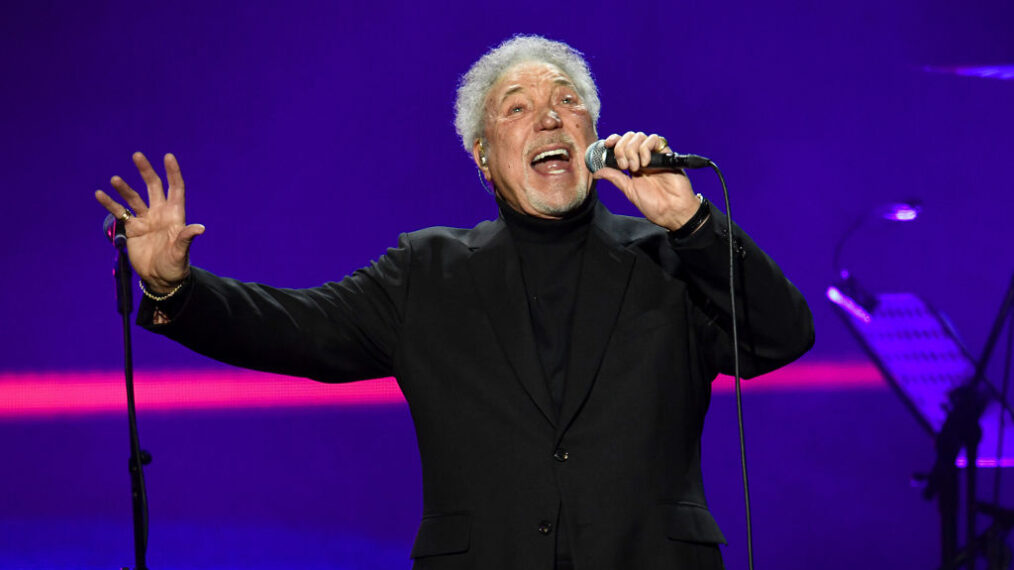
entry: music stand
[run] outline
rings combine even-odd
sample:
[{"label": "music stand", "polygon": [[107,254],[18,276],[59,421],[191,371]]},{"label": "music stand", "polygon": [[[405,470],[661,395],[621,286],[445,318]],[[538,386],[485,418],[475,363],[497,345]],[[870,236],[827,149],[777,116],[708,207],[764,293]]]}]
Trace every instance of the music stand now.
[{"label": "music stand", "polygon": [[[992,397],[986,398],[976,391],[969,391],[969,386],[976,374],[976,362],[958,338],[950,323],[915,293],[872,294],[865,292],[851,276],[842,281],[827,290],[827,295],[850,330],[893,389],[925,429],[936,438],[938,459],[933,473],[928,477],[927,498],[937,493],[941,515],[942,555],[945,568],[950,568],[958,560],[972,555],[964,551],[960,558],[957,548],[958,490],[956,468],[967,468],[966,447],[977,449],[975,467],[1002,467],[1014,465],[1014,415],[988,382],[983,383]],[[991,510],[977,504],[975,496],[968,496],[969,509],[991,515]],[[970,522],[967,540],[969,546],[978,541],[974,535],[974,524]],[[998,432],[1004,445],[997,455]],[[1004,414],[1002,432],[998,431],[1002,410]]]}]

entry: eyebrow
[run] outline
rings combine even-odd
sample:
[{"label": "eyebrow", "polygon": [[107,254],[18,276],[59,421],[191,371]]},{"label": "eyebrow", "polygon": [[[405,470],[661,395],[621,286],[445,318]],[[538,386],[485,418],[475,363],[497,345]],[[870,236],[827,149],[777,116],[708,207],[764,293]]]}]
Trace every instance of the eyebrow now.
[{"label": "eyebrow", "polygon": [[[500,100],[501,104],[510,96],[516,93],[524,91],[524,87],[520,85],[513,85],[505,91]],[[560,77],[553,80],[553,83],[558,86],[567,86],[576,89],[576,86],[568,79],[564,77]]]}]

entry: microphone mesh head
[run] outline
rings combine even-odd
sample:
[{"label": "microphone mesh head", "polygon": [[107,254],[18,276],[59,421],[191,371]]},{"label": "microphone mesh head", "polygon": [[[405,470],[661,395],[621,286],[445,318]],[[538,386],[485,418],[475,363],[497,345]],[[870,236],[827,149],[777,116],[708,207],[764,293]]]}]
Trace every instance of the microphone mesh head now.
[{"label": "microphone mesh head", "polygon": [[116,227],[116,218],[110,213],[106,215],[103,224],[103,230],[106,236],[111,242],[114,241]]},{"label": "microphone mesh head", "polygon": [[593,173],[605,166],[605,161],[606,151],[603,140],[598,140],[589,146],[586,151],[585,158],[586,165],[589,171]]}]

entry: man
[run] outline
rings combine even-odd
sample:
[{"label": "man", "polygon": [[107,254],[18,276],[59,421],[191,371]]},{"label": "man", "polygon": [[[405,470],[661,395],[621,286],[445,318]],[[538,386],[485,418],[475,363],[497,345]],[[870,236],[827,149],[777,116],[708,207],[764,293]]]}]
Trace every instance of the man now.
[{"label": "man", "polygon": [[[725,540],[706,507],[700,472],[700,436],[714,375],[732,368],[724,217],[695,194],[683,173],[645,171],[651,152],[668,149],[664,138],[632,132],[607,137],[620,168],[588,172],[581,157],[595,139],[599,102],[585,61],[566,44],[520,35],[489,51],[464,77],[458,91],[456,126],[483,177],[494,189],[502,215],[471,229],[431,228],[402,236],[397,248],[342,281],[307,290],[284,290],[221,278],[187,264],[189,244],[204,227],[185,223],[183,183],[176,159],[165,156],[169,193],[140,152],[133,157],[150,192],[148,205],[118,176],[111,182],[137,217],[99,190],[95,196],[110,212],[125,219],[131,261],[147,287],[138,323],[215,358],[241,366],[335,382],[395,375],[414,417],[423,470],[424,514],[412,552],[417,569],[598,569],[722,568],[718,545]],[[737,298],[742,330],[740,348],[744,376],[758,375],[794,360],[813,344],[812,319],[805,302],[773,262],[737,228],[737,267],[745,287]],[[611,215],[597,200],[593,180],[609,179],[644,213],[644,219]]]}]

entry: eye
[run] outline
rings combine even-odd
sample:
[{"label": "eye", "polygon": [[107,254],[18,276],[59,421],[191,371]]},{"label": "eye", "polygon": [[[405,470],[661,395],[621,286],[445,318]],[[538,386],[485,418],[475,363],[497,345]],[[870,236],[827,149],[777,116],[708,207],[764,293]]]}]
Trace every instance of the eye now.
[{"label": "eye", "polygon": [[571,94],[567,94],[562,97],[561,102],[565,104],[571,104],[576,103],[577,100],[575,96]]},{"label": "eye", "polygon": [[517,105],[511,106],[508,112],[512,114],[519,113],[523,111],[524,109],[523,105]]}]

